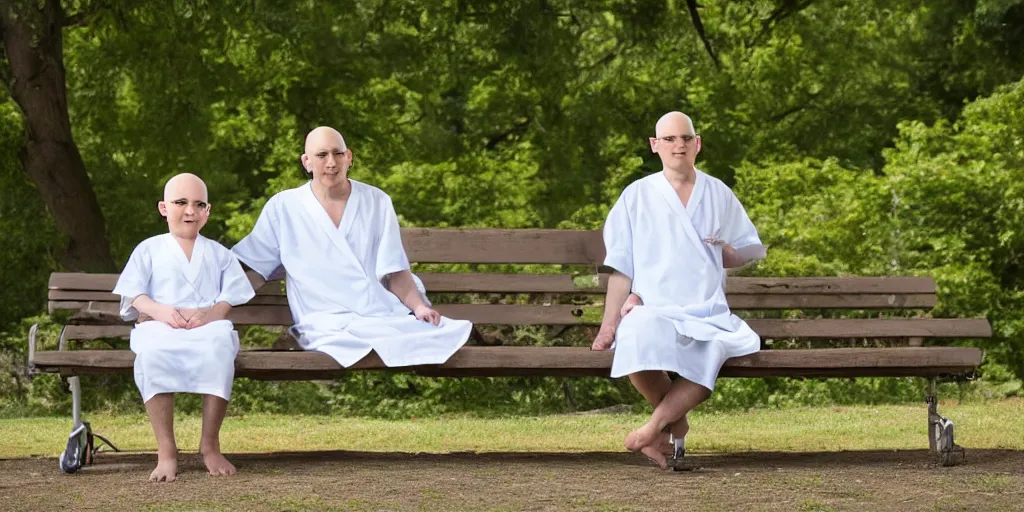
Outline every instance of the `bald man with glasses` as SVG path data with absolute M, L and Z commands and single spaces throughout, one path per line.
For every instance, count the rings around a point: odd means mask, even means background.
M 609 279 L 602 326 L 592 345 L 592 350 L 614 350 L 611 377 L 629 376 L 631 383 L 655 408 L 650 420 L 625 438 L 626 449 L 642 452 L 661 468 L 679 468 L 685 451 L 684 439 L 689 430 L 686 414 L 709 397 L 725 360 L 759 351 L 760 338 L 744 321 L 730 312 L 724 292 L 725 270 L 765 257 L 765 250 L 755 228 L 733 192 L 723 182 L 696 169 L 695 159 L 703 144 L 690 118 L 681 112 L 670 112 L 659 119 L 649 145 L 663 162 L 663 170 L 632 183 L 623 192 L 607 217 L 603 233 L 606 250 L 605 265 L 616 270 Z M 672 461 L 662 452 L 668 441 L 672 442 Z

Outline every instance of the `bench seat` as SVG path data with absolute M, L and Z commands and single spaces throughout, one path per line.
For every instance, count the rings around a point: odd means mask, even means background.
M 337 378 L 349 370 L 398 370 L 433 376 L 609 376 L 613 353 L 592 351 L 588 348 L 511 346 L 495 347 L 465 346 L 444 364 L 388 369 L 374 352 L 347 370 L 323 353 L 300 351 L 242 350 L 236 358 L 236 376 L 270 380 L 312 380 Z M 982 350 L 971 347 L 894 347 L 890 348 L 857 348 L 770 350 L 728 360 L 721 371 L 721 377 L 888 377 L 903 376 L 932 377 L 968 373 L 981 364 Z M 43 351 L 35 355 L 34 363 L 38 369 L 56 371 L 66 376 L 116 372 L 131 372 L 135 355 L 129 350 Z

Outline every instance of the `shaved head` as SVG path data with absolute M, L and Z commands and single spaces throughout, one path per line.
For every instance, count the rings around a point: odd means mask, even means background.
M 210 213 L 207 188 L 202 179 L 192 173 L 181 173 L 168 180 L 164 188 L 164 199 L 158 203 L 158 208 L 162 216 L 166 218 L 170 232 L 175 238 L 194 240 L 207 221 Z
M 665 114 L 658 120 L 655 127 L 656 135 L 649 138 L 652 151 L 658 154 L 666 171 L 670 171 L 679 175 L 693 177 L 695 169 L 694 165 L 696 157 L 702 147 L 701 137 L 696 134 L 691 118 L 682 112 L 674 111 Z
M 312 179 L 312 183 L 316 190 L 325 191 L 334 191 L 329 194 L 336 198 L 347 198 L 351 189 L 348 178 L 348 172 L 353 160 L 353 153 L 348 148 L 342 135 L 336 129 L 326 126 L 321 126 L 310 131 L 306 136 L 303 153 L 300 158 L 303 167 Z
M 339 149 L 344 152 L 347 148 L 343 137 L 338 131 L 333 128 L 325 126 L 321 126 L 314 129 L 308 133 L 305 140 L 304 149 L 305 154 L 310 155 L 315 153 L 323 149 Z
M 166 182 L 164 189 L 164 201 L 181 198 L 200 199 L 205 202 L 208 201 L 208 193 L 207 188 L 202 179 L 195 175 L 190 173 L 183 173 L 174 176 Z
M 657 121 L 655 129 L 656 137 L 660 137 L 672 135 L 691 134 L 695 133 L 695 129 L 691 118 L 682 112 L 674 111 L 665 114 Z

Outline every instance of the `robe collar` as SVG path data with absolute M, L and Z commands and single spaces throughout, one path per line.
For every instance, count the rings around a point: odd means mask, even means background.
M 700 171 L 696 171 L 695 182 L 694 186 L 686 206 L 684 207 L 676 191 L 662 170 L 653 182 L 658 193 L 676 216 L 681 224 L 684 232 L 695 248 L 708 264 L 715 265 L 714 260 L 696 228 L 692 219 L 705 192 L 707 178 Z
M 168 250 L 173 253 L 181 271 L 187 280 L 194 288 L 198 287 L 207 243 L 206 238 L 201 235 L 197 236 L 192 252 L 191 258 L 187 257 L 184 250 L 174 237 L 174 236 L 168 233 L 165 239 L 170 247 Z
M 704 198 L 707 184 L 707 176 L 702 172 L 696 169 L 695 170 L 695 183 L 691 195 L 685 208 L 687 213 L 691 218 L 694 216 L 701 201 Z
M 362 184 L 354 180 L 350 180 L 352 189 L 344 210 L 340 225 L 336 227 L 329 215 L 317 198 L 312 189 L 312 181 L 303 187 L 304 191 L 301 196 L 303 206 L 311 222 L 318 227 L 352 264 L 361 266 L 360 262 L 351 248 L 347 241 L 346 236 L 351 230 L 361 202 L 362 195 Z

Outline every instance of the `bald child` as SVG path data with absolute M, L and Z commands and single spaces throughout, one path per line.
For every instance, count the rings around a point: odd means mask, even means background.
M 207 469 L 213 476 L 234 475 L 236 469 L 220 452 L 219 433 L 230 397 L 234 373 L 234 362 L 239 346 L 237 333 L 226 318 L 230 308 L 249 301 L 255 294 L 238 261 L 230 250 L 198 233 L 208 220 L 211 210 L 205 183 L 197 176 L 188 173 L 176 175 L 165 184 L 163 200 L 158 203 L 158 210 L 168 223 L 168 233 L 149 238 L 135 247 L 112 293 L 121 296 L 120 314 L 124 320 L 137 322 L 130 335 L 131 350 L 135 353 L 134 376 L 152 425 L 158 446 L 158 463 L 148 479 L 157 482 L 174 482 L 177 474 L 177 451 L 173 428 L 174 393 L 195 393 L 203 395 L 203 418 L 200 451 Z

